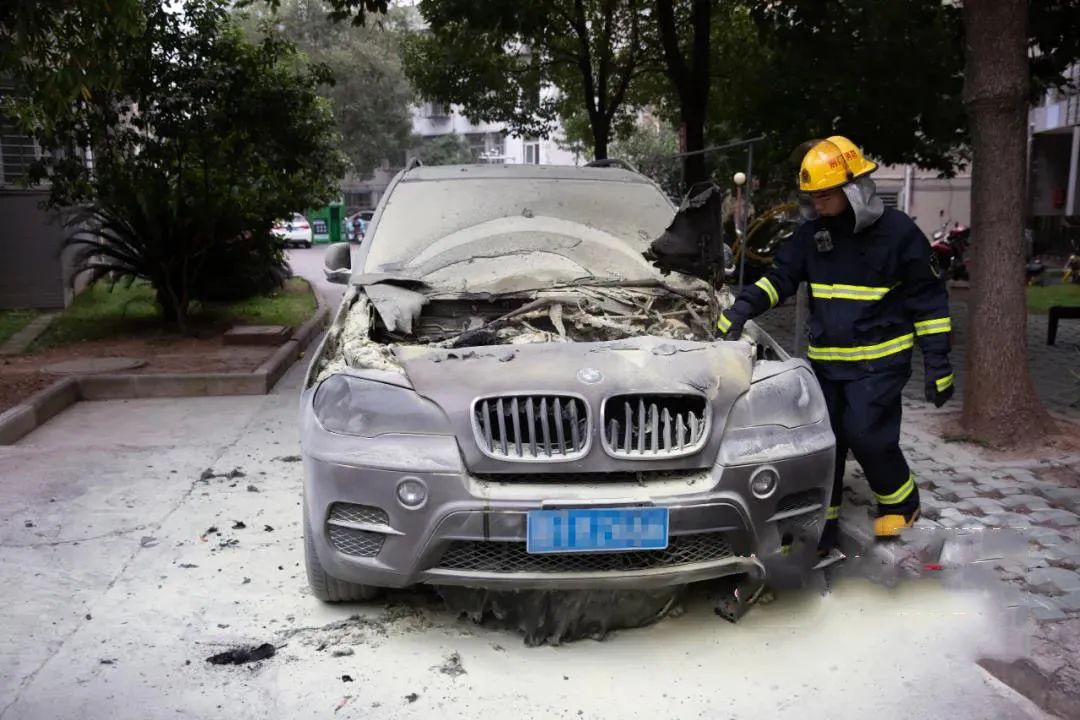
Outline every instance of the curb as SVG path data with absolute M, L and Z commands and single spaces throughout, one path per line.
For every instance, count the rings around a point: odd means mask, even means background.
M 135 399 L 149 398 L 260 395 L 267 395 L 325 327 L 331 311 L 318 293 L 314 293 L 318 304 L 315 315 L 293 332 L 290 338 L 252 373 L 173 374 L 125 374 L 73 376 L 61 379 L 0 415 L 0 446 L 12 445 L 64 410 L 80 401 Z

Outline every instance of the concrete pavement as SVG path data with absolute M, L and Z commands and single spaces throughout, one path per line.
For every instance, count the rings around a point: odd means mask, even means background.
M 1024 718 L 1038 715 L 974 664 L 976 658 L 1022 646 L 1024 629 L 1009 624 L 996 598 L 977 590 L 950 591 L 933 582 L 912 583 L 890 590 L 856 578 L 838 581 L 831 593 L 792 592 L 754 610 L 735 626 L 719 620 L 701 596 L 692 596 L 685 614 L 644 629 L 618 632 L 605 642 L 585 641 L 562 647 L 526 648 L 515 633 L 484 628 L 451 616 L 423 592 L 398 594 L 390 605 L 325 606 L 308 594 L 302 563 L 296 398 L 303 367 L 296 366 L 271 396 L 82 403 L 0 453 L 0 719 L 54 718 L 473 718 L 478 716 L 528 718 L 729 718 L 883 717 Z M 255 666 L 210 666 L 205 658 L 240 642 L 278 644 L 278 655 Z

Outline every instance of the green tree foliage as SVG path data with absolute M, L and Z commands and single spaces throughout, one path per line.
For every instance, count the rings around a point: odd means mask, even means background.
M 468 116 L 476 121 L 505 122 L 516 135 L 548 137 L 558 118 L 583 110 L 589 122 L 594 157 L 606 158 L 609 143 L 620 128 L 627 128 L 631 117 L 628 105 L 636 79 L 650 68 L 651 59 L 644 41 L 647 0 L 526 0 L 510 3 L 499 0 L 421 0 L 419 8 L 430 29 L 415 36 L 406 46 L 406 71 L 420 94 L 431 100 L 461 104 Z M 550 86 L 556 93 L 543 92 Z
M 411 127 L 409 108 L 414 96 L 402 69 L 400 55 L 400 11 L 393 10 L 380 22 L 367 22 L 360 26 L 332 20 L 333 7 L 322 0 L 283 0 L 274 9 L 260 4 L 249 6 L 243 24 L 252 37 L 262 37 L 267 30 L 285 35 L 312 61 L 327 66 L 334 80 L 320 87 L 320 93 L 330 101 L 342 140 L 342 149 L 348 156 L 357 175 L 366 177 L 386 159 L 402 162 L 409 144 Z
M 914 162 L 925 167 L 951 173 L 964 159 L 966 127 L 961 97 L 963 81 L 963 49 L 961 24 L 953 9 L 939 0 L 907 0 L 901 4 L 876 0 L 794 0 L 783 4 L 756 2 L 750 4 L 757 27 L 757 44 L 766 58 L 756 58 L 753 66 L 741 65 L 737 51 L 750 40 L 744 36 L 728 36 L 721 49 L 749 81 L 738 83 L 731 93 L 747 99 L 719 111 L 727 113 L 726 124 L 752 134 L 765 133 L 768 139 L 761 169 L 781 163 L 804 140 L 838 133 L 850 136 L 885 163 Z
M 446 165 L 471 163 L 476 161 L 467 142 L 460 136 L 453 133 L 434 137 L 418 139 L 414 153 L 423 165 Z
M 667 122 L 649 122 L 639 123 L 626 137 L 616 140 L 612 147 L 612 156 L 626 161 L 659 184 L 669 196 L 680 197 L 683 191 L 682 183 L 681 162 L 676 156 L 678 152 L 678 138 L 675 129 Z
M 93 149 L 92 173 L 77 153 L 54 152 L 35 169 L 36 178 L 48 177 L 54 205 L 82 207 L 73 220 L 79 229 L 68 242 L 77 249 L 77 263 L 96 277 L 142 279 L 152 283 L 165 316 L 185 330 L 192 301 L 222 296 L 223 289 L 240 292 L 269 290 L 283 278 L 284 262 L 269 232 L 273 219 L 330 200 L 346 163 L 337 150 L 338 139 L 328 105 L 315 90 L 328 79 L 326 68 L 304 66 L 290 41 L 274 34 L 255 46 L 230 21 L 226 0 L 188 0 L 182 16 L 153 0 L 144 1 L 145 31 L 124 49 L 114 83 L 95 89 L 52 122 L 35 128 L 44 147 Z
M 0 77 L 13 82 L 23 92 L 33 89 L 40 123 L 47 122 L 53 115 L 65 113 L 72 102 L 87 95 L 96 88 L 113 86 L 117 82 L 120 57 L 127 43 L 141 33 L 144 21 L 141 0 L 5 0 L 0 6 Z
M 761 0 L 742 0 L 726 4 L 735 13 L 714 26 L 713 63 L 716 68 L 709 116 L 711 141 L 721 143 L 738 136 L 767 135 L 755 158 L 758 177 L 790 186 L 790 155 L 804 140 L 836 133 L 849 135 L 884 163 L 911 163 L 949 175 L 971 159 L 968 117 L 963 104 L 965 38 L 960 5 L 936 0 L 792 0 L 783 4 Z M 1076 0 L 1027 2 L 1029 59 L 1034 100 L 1048 87 L 1064 84 L 1063 71 L 1080 57 L 1080 3 Z

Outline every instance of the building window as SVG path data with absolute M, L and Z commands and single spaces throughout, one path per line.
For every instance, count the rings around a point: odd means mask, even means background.
M 36 143 L 31 137 L 21 134 L 9 118 L 0 113 L 0 186 L 7 185 L 13 185 L 20 181 L 28 172 L 32 163 L 38 158 L 38 149 Z M 0 96 L 4 91 L 0 89 Z
M 538 139 L 526 139 L 524 142 L 524 164 L 540 164 L 540 144 Z
M 899 192 L 895 191 L 890 192 L 888 191 L 878 191 L 877 195 L 881 200 L 885 207 L 895 208 L 899 208 Z
M 449 104 L 432 101 L 424 104 L 422 109 L 424 117 L 431 118 L 435 118 L 440 119 L 449 117 L 451 113 L 451 108 Z

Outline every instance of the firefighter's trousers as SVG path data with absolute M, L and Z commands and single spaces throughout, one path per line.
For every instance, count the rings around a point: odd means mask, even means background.
M 878 516 L 890 514 L 909 514 L 919 507 L 919 492 L 899 444 L 902 409 L 901 393 L 910 376 L 910 369 L 905 368 L 893 371 L 873 372 L 850 380 L 829 380 L 822 371 L 817 373 L 823 391 L 836 441 L 836 460 L 835 478 L 827 518 L 834 519 L 839 516 L 846 459 L 850 450 L 862 468 L 877 502 Z

